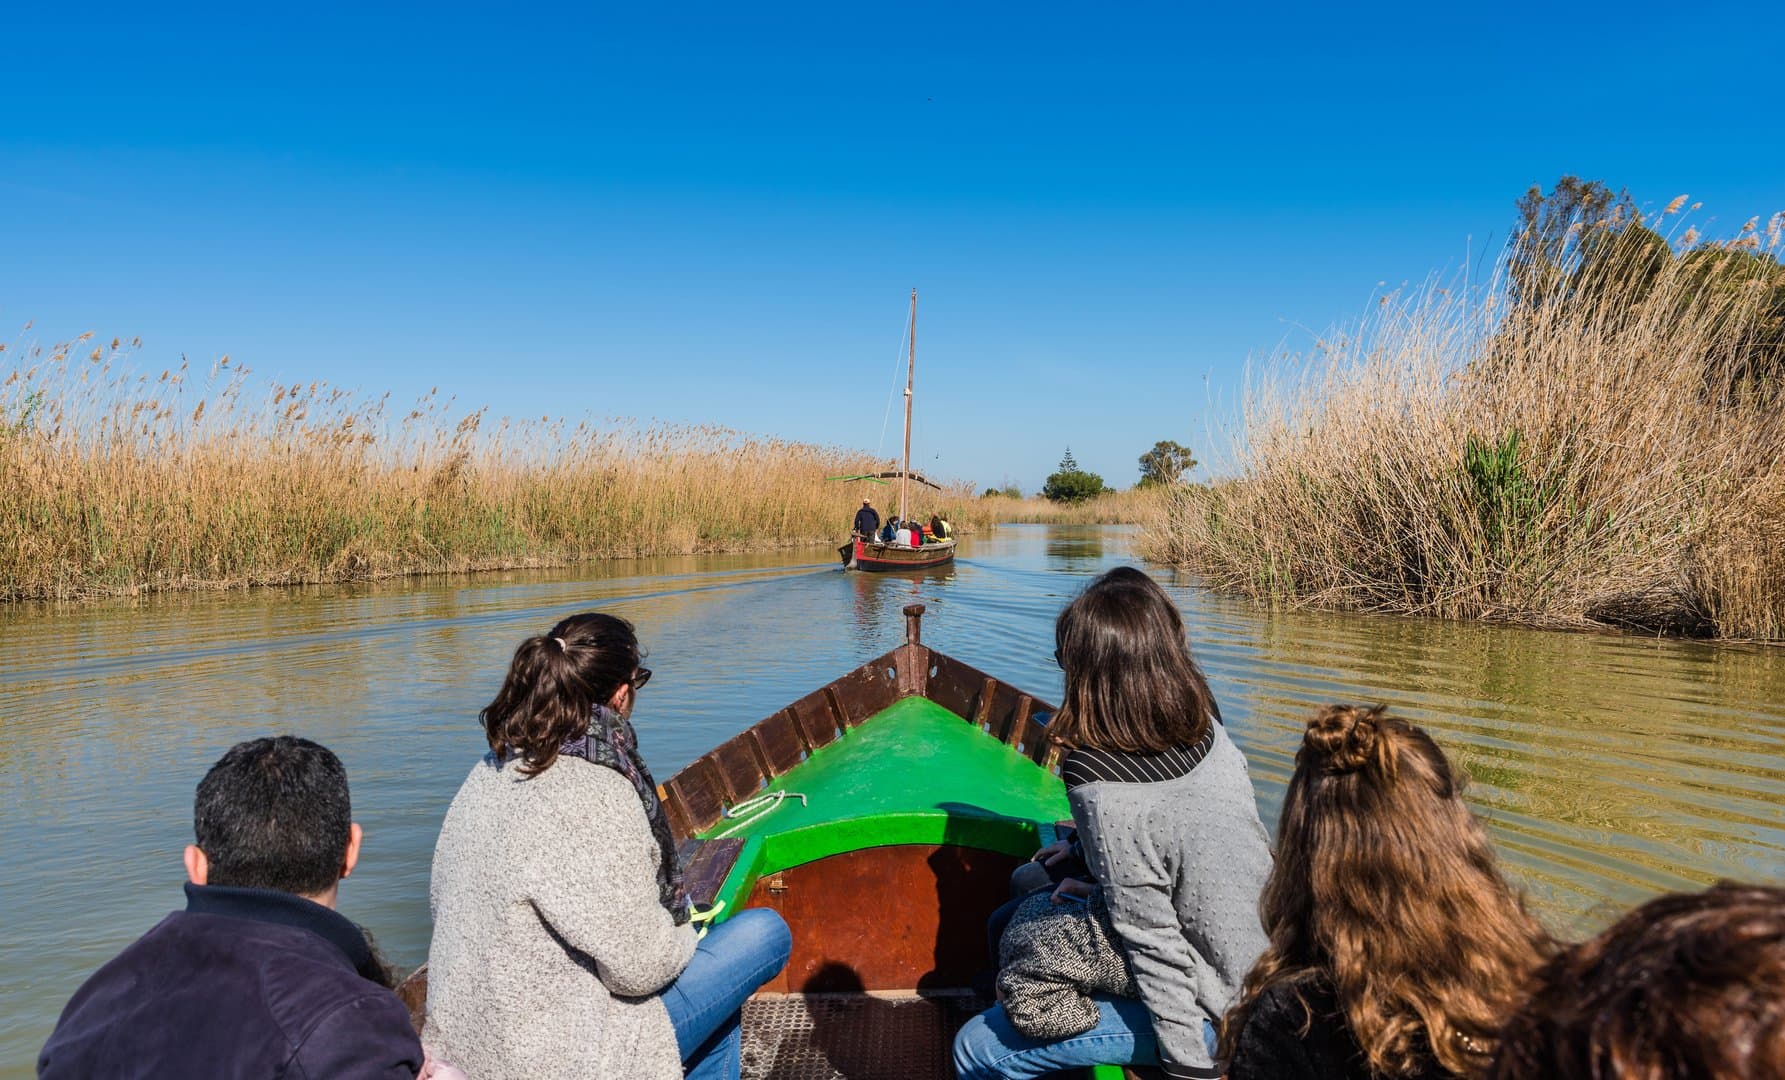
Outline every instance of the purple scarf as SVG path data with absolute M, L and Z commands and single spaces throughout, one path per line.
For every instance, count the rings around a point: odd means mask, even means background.
M 690 907 L 684 889 L 674 840 L 653 779 L 637 749 L 636 733 L 628 720 L 608 707 L 598 704 L 594 708 L 587 734 L 562 744 L 559 755 L 579 758 L 615 770 L 630 782 L 639 796 L 661 855 L 657 873 L 660 901 L 678 925 L 688 922 Z

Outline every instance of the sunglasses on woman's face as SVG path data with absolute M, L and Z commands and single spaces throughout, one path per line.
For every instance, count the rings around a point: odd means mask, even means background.
M 651 669 L 643 667 L 638 667 L 629 683 L 635 691 L 645 685 L 650 679 L 652 675 Z

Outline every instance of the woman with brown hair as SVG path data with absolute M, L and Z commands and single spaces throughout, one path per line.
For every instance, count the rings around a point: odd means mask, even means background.
M 1528 998 L 1505 1027 L 1488 1077 L 1498 1080 L 1544 1077 L 1553 1080 L 1756 1080 L 1785 1077 L 1785 888 L 1725 883 L 1700 893 L 1666 895 L 1644 904 L 1597 937 L 1560 953 L 1538 973 Z
M 772 910 L 742 910 L 698 941 L 682 886 L 673 838 L 630 721 L 639 691 L 651 677 L 630 623 L 609 614 L 572 615 L 517 648 L 502 688 L 480 716 L 491 751 L 472 770 L 449 807 L 437 844 L 430 890 L 435 929 L 430 949 L 426 1032 L 429 1043 L 475 1078 L 641 1076 L 655 1080 L 737 1080 L 740 1068 L 739 1010 L 744 999 L 785 965 L 791 943 L 786 925 Z
M 1063 610 L 1056 623 L 1056 657 L 1066 677 L 1062 707 L 1049 723 L 1050 736 L 1070 749 L 1061 766 L 1083 856 L 1095 883 L 1066 877 L 1055 891 L 1056 902 L 1105 908 L 1131 968 L 1138 999 L 1092 994 L 1098 1012 L 1093 1026 L 1076 1034 L 1044 1040 L 1023 1035 L 1000 1004 L 968 1022 L 955 1041 L 955 1065 L 961 1080 L 1032 1077 L 1098 1063 L 1159 1065 L 1167 1077 L 1219 1078 L 1214 1022 L 1237 995 L 1243 976 L 1265 944 L 1255 911 L 1271 857 L 1244 759 L 1221 725 L 1212 694 L 1190 651 L 1182 617 L 1166 592 L 1144 573 L 1124 566 L 1098 577 Z M 1040 854 L 1050 860 L 1065 853 L 1058 846 Z
M 1263 893 L 1260 913 L 1270 944 L 1246 978 L 1244 993 L 1223 1026 L 1231 1080 L 1266 1078 L 1424 1078 L 1481 1075 L 1502 1022 L 1517 1001 L 1524 981 L 1552 950 L 1550 939 L 1498 872 L 1489 837 L 1461 798 L 1463 778 L 1425 731 L 1375 708 L 1328 706 L 1309 720 L 1284 801 L 1278 832 L 1276 862 Z

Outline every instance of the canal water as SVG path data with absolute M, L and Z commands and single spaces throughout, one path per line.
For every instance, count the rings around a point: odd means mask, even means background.
M 0 878 L 0 1077 L 25 1076 L 64 1001 L 91 971 L 181 903 L 182 857 L 197 779 L 235 741 L 292 732 L 324 742 L 344 758 L 365 840 L 360 868 L 341 890 L 342 911 L 372 929 L 393 961 L 412 966 L 426 957 L 428 875 L 435 832 L 455 789 L 484 747 L 475 714 L 494 694 L 514 644 L 576 610 L 610 610 L 636 622 L 655 675 L 635 714 L 645 755 L 662 779 L 715 743 L 901 640 L 903 605 L 926 603 L 925 642 L 1052 701 L 1061 682 L 1052 660 L 1052 618 L 1089 576 L 1136 558 L 1128 529 L 1015 525 L 965 539 L 953 569 L 907 576 L 842 573 L 825 552 L 674 558 L 365 585 L 170 597 L 75 608 L 0 608 L 0 795 L 6 871 Z M 1319 703 L 1384 703 L 1431 730 L 1470 774 L 1472 803 L 1489 821 L 1506 864 L 1557 930 L 1579 934 L 1647 895 L 1728 878 L 1778 880 L 1785 870 L 1785 651 L 1359 616 L 1270 612 L 1202 592 L 1189 580 L 1157 572 L 1179 601 L 1232 733 L 1248 755 L 1266 823 L 1273 826 L 1304 716 Z

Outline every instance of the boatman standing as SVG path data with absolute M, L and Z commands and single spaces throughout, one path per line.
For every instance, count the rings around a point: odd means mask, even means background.
M 863 496 L 862 505 L 854 517 L 853 534 L 858 537 L 869 540 L 875 539 L 880 523 L 879 515 L 872 506 L 870 498 Z

